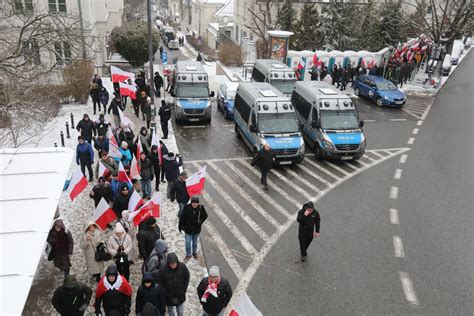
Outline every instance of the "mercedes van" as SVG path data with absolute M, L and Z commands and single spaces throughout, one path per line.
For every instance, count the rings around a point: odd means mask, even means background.
M 255 61 L 252 73 L 252 81 L 259 82 L 267 82 L 278 89 L 282 93 L 286 95 L 291 96 L 292 91 L 297 79 L 294 71 L 282 62 L 276 60 L 266 59 L 259 59 Z

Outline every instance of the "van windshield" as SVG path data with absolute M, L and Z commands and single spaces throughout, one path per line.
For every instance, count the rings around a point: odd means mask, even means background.
M 334 130 L 357 129 L 359 128 L 359 124 L 356 112 L 353 110 L 321 110 L 320 114 L 321 128 L 323 129 Z
M 296 80 L 272 80 L 270 83 L 282 93 L 285 94 L 292 94 L 294 86 L 296 82 Z
M 183 98 L 208 98 L 209 96 L 209 90 L 207 85 L 205 84 L 180 83 L 179 82 L 177 88 L 176 93 L 176 97 Z
M 299 130 L 296 115 L 295 113 L 275 113 L 273 114 L 258 114 L 259 121 L 258 126 L 260 133 L 295 133 L 299 132 Z

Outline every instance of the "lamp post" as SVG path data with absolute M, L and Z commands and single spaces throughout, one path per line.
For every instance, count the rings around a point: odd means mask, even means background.
M 153 71 L 153 47 L 152 38 L 153 32 L 152 27 L 151 6 L 151 0 L 147 0 L 147 11 L 148 37 L 148 51 L 149 71 L 150 93 L 150 97 L 152 101 L 152 104 L 154 104 L 154 92 Z

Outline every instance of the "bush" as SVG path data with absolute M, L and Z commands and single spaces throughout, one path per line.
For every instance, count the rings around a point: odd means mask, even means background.
M 92 64 L 90 60 L 75 60 L 66 66 L 63 71 L 63 80 L 64 84 L 61 90 L 60 96 L 62 100 L 67 99 L 65 100 L 71 99 L 77 102 L 83 103 L 87 102 L 89 94 L 91 81 L 93 74 L 94 69 Z
M 197 38 L 192 36 L 187 36 L 187 41 L 195 50 L 199 51 L 199 48 L 201 53 L 201 54 L 205 60 L 210 61 L 215 61 L 216 59 L 216 51 L 210 48 L 204 40 L 203 38 L 201 41 L 201 45 L 199 45 L 199 42 Z
M 240 46 L 235 43 L 231 42 L 227 42 L 223 44 L 222 45 L 218 51 L 217 56 L 219 61 L 225 65 L 228 66 L 239 66 L 239 67 L 243 65 L 242 58 L 242 51 Z

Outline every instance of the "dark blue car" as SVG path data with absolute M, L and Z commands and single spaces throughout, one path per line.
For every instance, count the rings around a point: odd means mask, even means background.
M 230 82 L 225 82 L 220 85 L 218 90 L 217 101 L 217 108 L 221 110 L 224 114 L 224 118 L 233 119 L 234 113 L 234 101 L 238 85 L 238 83 Z
M 362 96 L 370 99 L 374 101 L 380 107 L 384 106 L 384 105 L 396 107 L 403 107 L 406 101 L 406 95 L 395 86 L 391 81 L 387 80 L 382 77 L 370 75 L 364 75 L 357 77 L 353 84 L 354 92 L 358 97 Z

